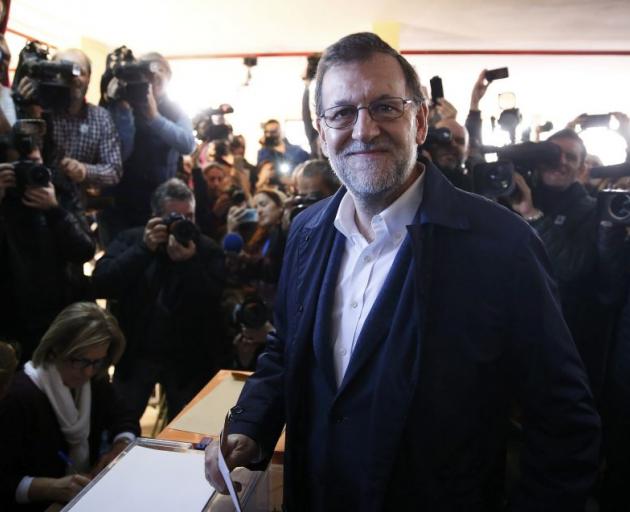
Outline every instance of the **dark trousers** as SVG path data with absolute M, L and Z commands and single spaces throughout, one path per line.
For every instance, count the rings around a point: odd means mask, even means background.
M 133 412 L 135 418 L 139 421 L 145 411 L 148 401 L 156 383 L 160 383 L 164 389 L 168 411 L 167 420 L 171 421 L 195 396 L 211 378 L 212 374 L 194 376 L 190 375 L 183 379 L 169 364 L 140 358 L 130 364 L 126 365 L 124 372 L 116 371 L 114 375 L 113 383 L 117 391 L 123 398 L 128 406 Z

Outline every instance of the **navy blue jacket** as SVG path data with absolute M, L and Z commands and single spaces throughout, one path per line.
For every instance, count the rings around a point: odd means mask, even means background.
M 326 503 L 328 511 L 335 509 L 337 492 L 329 492 L 330 481 L 314 486 L 306 467 L 339 468 L 339 460 L 354 464 L 354 486 L 347 488 L 343 508 L 356 510 L 411 509 L 437 511 L 489 511 L 497 460 L 504 456 L 507 419 L 514 401 L 521 406 L 524 432 L 521 460 L 522 479 L 512 503 L 512 511 L 580 510 L 597 473 L 600 436 L 600 424 L 582 364 L 563 318 L 545 249 L 534 231 L 513 213 L 481 197 L 453 188 L 432 164 L 427 164 L 423 202 L 405 240 L 408 256 L 398 258 L 362 330 L 344 379 L 329 403 L 309 403 L 309 396 L 323 396 L 321 381 L 314 391 L 313 377 L 319 369 L 333 387 L 329 335 L 316 319 L 331 280 L 327 267 L 336 264 L 333 221 L 344 190 L 310 208 L 296 218 L 289 235 L 279 287 L 274 333 L 259 360 L 256 373 L 249 379 L 233 412 L 230 432 L 247 434 L 258 442 L 265 454 L 270 454 L 286 421 L 285 504 L 288 510 L 318 509 L 317 503 Z M 356 414 L 365 419 L 359 428 L 348 428 Z M 336 453 L 326 449 L 329 440 L 334 438 Z M 318 447 L 313 441 L 315 428 L 322 441 Z

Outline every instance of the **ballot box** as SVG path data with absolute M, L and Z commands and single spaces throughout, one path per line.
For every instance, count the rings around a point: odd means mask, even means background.
M 70 502 L 63 508 L 63 512 L 106 512 L 114 510 L 118 512 L 136 512 L 140 510 L 150 510 L 154 512 L 232 512 L 235 508 L 229 496 L 218 495 L 205 479 L 203 450 L 198 450 L 190 443 L 139 438 L 131 444 L 117 457 Z M 244 468 L 237 468 L 232 474 L 232 480 L 241 483 L 243 489 L 238 493 L 243 512 L 260 512 L 274 510 L 269 501 L 269 471 L 250 471 Z

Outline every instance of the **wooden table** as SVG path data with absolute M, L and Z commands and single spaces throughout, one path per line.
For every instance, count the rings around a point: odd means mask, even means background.
M 175 421 L 184 415 L 198 402 L 210 393 L 225 379 L 234 377 L 246 380 L 252 372 L 246 372 L 226 370 L 220 370 L 212 379 L 178 415 L 156 438 L 160 439 L 196 443 L 200 442 L 207 434 L 179 430 L 169 427 Z M 275 448 L 272 460 L 272 464 L 283 464 L 283 460 L 285 443 L 284 432 L 280 438 Z M 209 435 L 214 439 L 218 439 L 220 432 Z M 221 411 L 220 414 L 223 415 L 228 411 Z

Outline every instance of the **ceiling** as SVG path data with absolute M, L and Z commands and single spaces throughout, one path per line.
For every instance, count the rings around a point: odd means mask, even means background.
M 630 50 L 630 0 L 418 0 L 414 1 L 402 0 L 318 0 L 234 0 L 230 1 L 198 0 L 12 0 L 9 27 L 59 46 L 76 45 L 81 36 L 87 36 L 113 48 L 124 43 L 138 53 L 151 50 L 161 52 L 171 57 L 231 53 L 292 52 L 320 51 L 341 36 L 351 32 L 371 30 L 375 22 L 399 23 L 400 50 L 470 49 L 555 50 Z

